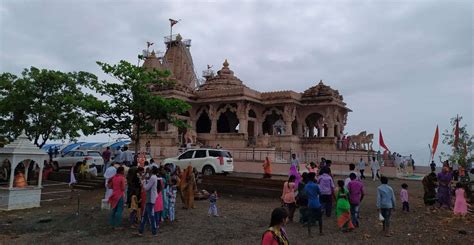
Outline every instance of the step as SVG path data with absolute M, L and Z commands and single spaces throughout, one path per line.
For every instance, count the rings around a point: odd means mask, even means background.
M 87 190 L 95 190 L 96 188 L 92 186 L 77 184 L 76 183 L 73 187 L 76 189 Z

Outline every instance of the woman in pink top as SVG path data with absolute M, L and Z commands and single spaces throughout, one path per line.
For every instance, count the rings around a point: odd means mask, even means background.
M 284 183 L 283 190 L 283 192 L 281 198 L 285 207 L 287 207 L 289 212 L 289 216 L 288 217 L 291 223 L 293 220 L 293 216 L 296 208 L 295 189 L 296 191 L 295 179 L 296 179 L 295 175 L 291 175 L 288 180 L 288 181 Z
M 461 183 L 456 183 L 455 197 L 454 214 L 457 215 L 465 216 L 467 214 L 467 210 L 468 206 L 465 196 L 465 191 Z
M 115 175 L 109 180 L 108 185 L 109 189 L 113 190 L 112 194 L 108 200 L 112 209 L 111 215 L 109 221 L 113 228 L 116 229 L 121 225 L 124 202 L 126 182 L 124 175 L 124 167 L 119 167 Z

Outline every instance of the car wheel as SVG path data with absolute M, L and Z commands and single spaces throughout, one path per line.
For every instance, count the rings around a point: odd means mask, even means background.
M 209 176 L 214 174 L 214 170 L 212 166 L 207 165 L 203 168 L 202 173 L 205 176 Z

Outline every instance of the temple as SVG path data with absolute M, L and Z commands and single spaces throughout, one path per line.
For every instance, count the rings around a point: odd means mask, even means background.
M 147 69 L 166 69 L 172 72 L 170 78 L 176 81 L 173 86 L 165 87 L 157 87 L 151 88 L 154 94 L 169 98 L 179 98 L 193 106 L 187 113 L 178 116 L 192 127 L 188 129 L 180 129 L 165 121 L 154 122 L 155 131 L 142 137 L 141 142 L 149 141 L 153 147 L 159 147 L 160 152 L 153 155 L 165 156 L 175 154 L 177 148 L 187 143 L 214 146 L 218 144 L 227 149 L 242 149 L 250 147 L 265 149 L 276 149 L 288 151 L 324 150 L 337 150 L 336 141 L 343 136 L 349 110 L 338 91 L 320 81 L 303 92 L 290 91 L 260 92 L 247 87 L 234 73 L 228 60 L 224 60 L 222 68 L 215 73 L 209 68 L 202 73 L 204 78 L 200 83 L 195 74 L 193 62 L 190 50 L 192 40 L 185 40 L 179 35 L 165 37 L 166 51 L 163 56 L 157 55 L 154 51 L 146 56 L 143 66 Z

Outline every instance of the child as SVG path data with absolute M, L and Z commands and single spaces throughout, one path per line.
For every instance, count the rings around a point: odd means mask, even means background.
M 349 195 L 348 191 L 344 188 L 344 184 L 345 184 L 343 180 L 339 180 L 337 183 L 339 188 L 338 189 L 336 196 L 337 201 L 336 204 L 336 211 L 337 223 L 341 231 L 345 232 L 350 231 L 354 229 L 354 226 L 351 220 L 350 206 L 349 201 L 348 199 Z
M 392 235 L 389 230 L 390 226 L 390 222 L 391 212 L 395 207 L 395 196 L 393 190 L 388 184 L 388 178 L 384 176 L 382 176 L 380 180 L 381 180 L 381 184 L 377 189 L 377 205 L 376 205 L 384 219 L 383 222 L 383 231 L 385 232 L 385 236 L 387 237 L 391 237 Z
M 136 193 L 133 193 L 131 197 L 131 202 L 129 210 L 130 214 L 129 220 L 132 228 L 136 228 L 136 225 L 138 222 L 139 221 L 137 217 L 140 212 L 139 207 L 139 202 Z
M 218 198 L 216 189 L 214 190 L 212 194 L 209 196 L 210 206 L 208 211 L 208 215 L 210 218 L 211 214 L 216 217 L 218 216 L 216 203 Z
M 169 221 L 172 222 L 175 220 L 175 208 L 177 189 L 177 180 L 173 178 L 171 181 L 172 185 L 168 190 L 167 196 L 168 194 L 169 205 L 168 207 L 169 211 L 168 216 L 169 214 Z
M 465 196 L 465 191 L 461 183 L 457 183 L 456 185 L 455 196 L 454 214 L 457 215 L 459 215 L 463 217 L 467 214 L 467 209 L 468 207 L 467 202 Z
M 408 185 L 405 183 L 404 183 L 401 185 L 402 189 L 400 192 L 400 197 L 402 204 L 402 211 L 410 212 L 409 211 L 408 194 L 407 187 L 408 189 Z

